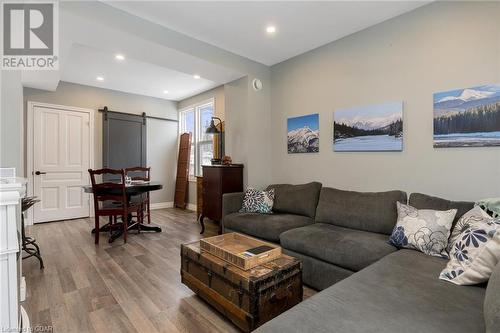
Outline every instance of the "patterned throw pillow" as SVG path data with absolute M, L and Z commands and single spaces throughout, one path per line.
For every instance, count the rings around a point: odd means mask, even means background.
M 397 202 L 398 218 L 397 223 L 389 239 L 389 243 L 399 248 L 406 248 L 418 250 L 428 255 L 449 258 L 446 250 L 448 243 L 448 239 L 454 218 L 456 214 L 457 210 L 453 209 L 447 211 L 425 210 L 419 210 L 411 206 Z
M 481 216 L 475 207 L 461 218 L 454 230 L 461 231 L 454 239 L 450 252 L 450 260 L 445 268 L 440 274 L 439 278 L 453 283 L 459 285 L 469 285 L 481 283 L 488 280 L 494 268 L 500 260 L 500 219 L 495 219 L 487 215 Z
M 272 210 L 274 201 L 274 189 L 272 189 L 261 191 L 250 188 L 248 188 L 245 192 L 242 207 L 239 212 L 248 213 L 253 213 L 272 214 Z
M 454 244 L 459 237 L 462 232 L 469 228 L 471 223 L 477 221 L 481 221 L 485 219 L 491 219 L 490 215 L 478 206 L 476 206 L 466 213 L 459 219 L 457 223 L 454 227 L 451 233 L 448 244 L 447 251 L 451 256 L 451 251 Z

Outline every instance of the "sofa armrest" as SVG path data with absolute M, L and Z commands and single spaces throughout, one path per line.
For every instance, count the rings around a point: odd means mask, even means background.
M 242 208 L 242 206 L 244 196 L 244 192 L 236 192 L 232 193 L 227 193 L 223 194 L 222 205 L 222 220 L 226 215 L 237 212 Z
M 223 194 L 222 201 L 222 218 L 220 222 L 221 224 L 222 229 L 222 233 L 224 233 L 224 219 L 226 215 L 237 212 L 241 209 L 243 201 L 244 196 L 244 192 L 235 192 L 233 193 L 227 193 Z

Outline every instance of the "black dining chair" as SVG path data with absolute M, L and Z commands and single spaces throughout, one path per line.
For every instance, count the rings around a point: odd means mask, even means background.
M 121 216 L 122 220 L 123 234 L 125 244 L 127 241 L 128 223 L 129 215 L 136 213 L 138 217 L 137 223 L 141 223 L 142 207 L 141 203 L 135 203 L 129 202 L 126 192 L 125 173 L 124 169 L 117 170 L 105 168 L 96 170 L 88 169 L 90 175 L 94 202 L 95 220 L 95 244 L 99 244 L 99 220 L 101 216 L 109 216 L 109 229 L 110 233 L 119 226 L 116 222 L 116 217 Z M 120 183 L 104 180 L 99 183 L 96 180 L 96 176 L 105 176 L 110 175 L 119 176 Z
M 151 180 L 150 176 L 151 168 L 149 167 L 133 167 L 125 169 L 126 176 L 128 176 L 134 181 L 145 181 L 149 182 Z M 143 211 L 143 220 L 146 216 L 149 225 L 151 223 L 150 200 L 150 194 L 151 193 L 147 192 L 139 197 L 139 199 L 143 206 L 142 213 Z

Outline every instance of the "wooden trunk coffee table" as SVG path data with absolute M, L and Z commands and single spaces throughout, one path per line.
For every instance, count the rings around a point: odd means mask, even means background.
M 223 314 L 242 330 L 247 332 L 251 331 L 302 301 L 303 296 L 302 275 L 302 264 L 300 260 L 283 254 L 276 259 L 248 270 L 243 270 L 215 256 L 200 250 L 199 241 L 193 243 L 181 245 L 181 281 L 202 298 Z

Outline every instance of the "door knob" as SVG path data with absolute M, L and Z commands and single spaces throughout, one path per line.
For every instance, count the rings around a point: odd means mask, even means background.
M 36 170 L 35 175 L 39 175 L 46 174 L 46 172 L 43 172 L 37 171 Z

